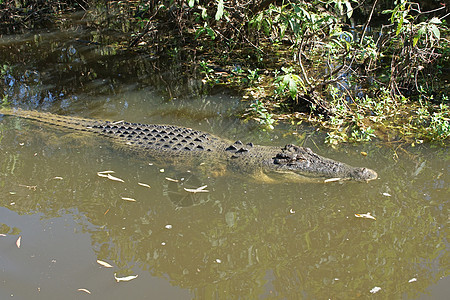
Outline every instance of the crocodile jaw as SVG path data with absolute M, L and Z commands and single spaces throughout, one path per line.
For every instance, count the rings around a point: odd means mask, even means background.
M 267 170 L 277 173 L 285 178 L 292 179 L 288 181 L 304 181 L 309 178 L 307 181 L 318 181 L 323 180 L 327 181 L 348 180 L 367 182 L 377 178 L 377 173 L 370 169 L 353 167 L 346 164 L 323 157 L 315 153 L 310 149 L 292 145 L 287 145 L 272 158 L 272 160 L 268 163 L 269 167 Z

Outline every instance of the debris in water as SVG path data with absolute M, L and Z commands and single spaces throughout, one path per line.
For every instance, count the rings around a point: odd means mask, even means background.
M 109 174 L 115 173 L 115 171 L 109 170 L 105 171 L 103 171 L 97 172 L 97 174 L 98 176 L 107 178 L 108 177 L 108 173 Z
M 20 187 L 25 187 L 29 189 L 30 190 L 36 191 L 37 186 L 31 186 L 27 185 L 19 184 Z
M 159 170 L 160 173 L 164 173 L 165 171 L 163 168 Z
M 16 241 L 16 245 L 18 249 L 19 248 L 21 247 L 21 237 L 20 235 Z
M 355 217 L 362 218 L 371 219 L 376 220 L 376 218 L 372 216 L 370 212 L 369 212 L 365 214 L 355 214 Z
M 137 278 L 139 276 L 137 275 L 132 275 L 124 277 L 118 277 L 117 278 L 116 273 L 114 273 L 114 277 L 117 282 L 123 281 L 125 282 L 130 281 Z
M 391 197 L 391 194 L 390 194 L 386 192 L 382 193 L 382 195 L 387 197 Z
M 205 190 L 205 188 L 208 186 L 206 185 L 200 187 L 199 188 L 193 189 L 184 188 L 185 191 L 192 193 L 209 192 L 209 190 Z
M 91 294 L 92 293 L 88 290 L 83 288 L 79 288 L 78 290 L 77 288 L 77 291 L 81 291 L 87 293 L 87 294 Z
M 63 177 L 62 177 L 57 176 L 53 178 L 51 179 L 58 180 L 63 180 Z
M 148 188 L 151 188 L 151 186 L 147 184 L 138 182 L 138 185 Z
M 295 214 L 295 210 L 292 209 L 292 208 L 288 211 L 292 214 Z
M 172 229 L 172 225 L 169 224 L 164 227 L 167 229 Z
M 120 182 L 124 182 L 125 181 L 121 179 L 113 176 L 111 174 L 107 174 L 107 178 L 111 180 Z
M 0 234 L 0 236 L 4 236 L 3 237 L 7 235 L 5 234 Z
M 113 266 L 106 262 L 101 260 L 97 260 L 96 262 L 102 266 L 108 268 L 113 268 Z
M 215 263 L 219 263 L 219 264 L 223 262 L 219 259 L 214 260 L 217 262 Z
M 131 198 L 127 197 L 121 197 L 122 200 L 133 202 L 136 202 L 136 199 Z
M 169 178 L 170 177 L 165 177 L 166 180 L 169 181 L 178 183 L 179 181 L 180 180 Z
M 417 278 L 413 278 L 408 281 L 410 283 L 418 281 L 417 280 Z
M 382 289 L 379 287 L 375 287 L 371 289 L 370 292 L 370 293 L 374 294 L 380 291 Z
M 324 183 L 326 183 L 339 181 L 343 178 L 332 178 L 324 180 Z

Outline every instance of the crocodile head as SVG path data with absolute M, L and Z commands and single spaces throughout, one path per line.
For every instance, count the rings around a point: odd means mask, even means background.
M 371 169 L 354 167 L 350 166 L 346 164 L 329 159 L 316 154 L 310 149 L 292 145 L 286 145 L 286 146 L 276 153 L 276 154 L 269 163 L 268 169 L 276 174 L 280 175 L 293 181 L 309 179 L 314 180 L 341 180 L 368 181 L 373 180 L 377 178 L 377 173 Z

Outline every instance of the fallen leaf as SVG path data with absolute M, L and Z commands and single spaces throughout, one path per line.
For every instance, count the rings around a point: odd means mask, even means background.
M 365 214 L 355 214 L 355 217 L 362 218 L 371 219 L 376 220 L 376 218 L 372 216 L 370 212 L 369 212 Z
M 111 170 L 105 170 L 107 171 L 103 171 L 97 172 L 97 174 L 99 177 L 103 177 L 108 178 L 108 175 L 116 172 Z
M 205 188 L 208 186 L 206 185 L 200 187 L 199 188 L 193 189 L 184 188 L 185 191 L 193 193 L 208 192 L 209 192 L 209 190 L 205 190 Z
M 339 181 L 343 178 L 332 178 L 324 180 L 324 183 L 333 182 Z
M 172 182 L 177 182 L 175 183 L 179 182 L 179 180 L 170 178 L 169 177 L 165 177 L 165 179 Z
M 77 289 L 77 291 L 81 291 L 87 293 L 87 294 L 91 294 L 92 293 L 88 290 L 83 288 L 79 288 L 81 289 Z
M 151 186 L 147 184 L 138 182 L 138 185 L 148 188 L 151 188 Z
M 25 187 L 29 189 L 30 190 L 36 191 L 37 186 L 31 186 L 27 185 L 19 184 L 20 187 Z
M 113 176 L 111 174 L 107 174 L 107 178 L 111 180 L 120 182 L 124 182 L 125 181 L 121 179 Z
M 17 248 L 20 248 L 21 244 L 21 237 L 20 235 L 16 241 L 16 244 Z
M 133 202 L 136 202 L 136 200 L 132 198 L 126 197 L 121 197 L 122 200 Z
M 132 275 L 124 277 L 118 277 L 117 278 L 116 273 L 114 273 L 114 277 L 117 282 L 123 281 L 125 282 L 130 281 L 137 278 L 139 276 L 137 275 Z
M 96 262 L 102 266 L 108 268 L 113 268 L 113 266 L 106 262 L 101 260 L 97 260 Z
M 360 154 L 364 156 L 367 156 L 368 155 L 367 152 L 361 151 Z

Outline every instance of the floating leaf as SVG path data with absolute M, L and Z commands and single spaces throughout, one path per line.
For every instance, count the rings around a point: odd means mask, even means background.
M 126 197 L 121 197 L 122 200 L 133 202 L 136 202 L 136 200 L 132 198 Z
M 108 174 L 115 173 L 115 172 L 111 170 L 106 170 L 108 171 L 103 171 L 97 172 L 97 174 L 99 177 L 103 177 L 107 178 L 108 176 Z
M 32 186 L 20 184 L 17 184 L 21 187 L 24 187 L 29 189 L 30 190 L 36 191 L 37 187 L 38 186 Z
M 206 185 L 200 187 L 199 188 L 193 189 L 184 188 L 185 191 L 193 193 L 209 192 L 209 190 L 205 190 L 205 188 L 208 186 Z
M 96 262 L 102 266 L 108 268 L 113 268 L 113 266 L 106 262 L 101 260 L 97 260 Z
M 83 288 L 79 288 L 81 289 L 77 289 L 77 291 L 81 291 L 87 293 L 87 294 L 91 294 L 92 293 L 88 290 Z
M 148 188 L 151 188 L 151 186 L 147 184 L 138 182 L 138 185 Z
M 107 178 L 111 180 L 120 182 L 124 182 L 125 181 L 121 179 L 113 176 L 111 174 L 107 174 Z
M 372 216 L 370 212 L 369 212 L 365 214 L 355 214 L 355 217 L 362 218 L 371 219 L 376 220 L 376 218 Z
M 117 282 L 123 281 L 125 282 L 130 281 L 137 278 L 139 276 L 137 275 L 132 275 L 124 277 L 118 277 L 117 278 L 116 273 L 114 273 L 114 277 Z
M 115 171 L 111 170 L 108 170 L 104 171 L 100 171 L 96 173 L 108 174 L 115 173 Z
M 20 235 L 16 241 L 16 245 L 18 249 L 19 248 L 21 247 L 21 237 Z
M 343 178 L 331 178 L 324 180 L 324 183 L 326 183 L 339 181 Z
M 169 181 L 178 183 L 179 181 L 180 180 L 169 178 L 170 177 L 165 177 L 165 179 Z

